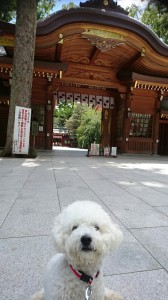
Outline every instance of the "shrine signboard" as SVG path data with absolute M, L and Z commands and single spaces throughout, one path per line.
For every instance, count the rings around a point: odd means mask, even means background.
M 100 145 L 95 143 L 92 143 L 91 146 L 91 150 L 90 154 L 93 155 L 99 155 L 99 149 Z
M 31 113 L 31 109 L 29 108 L 24 107 L 16 106 L 15 111 L 14 131 L 13 136 L 13 144 L 12 153 L 15 154 L 28 154 L 29 148 L 29 141 L 30 131 Z

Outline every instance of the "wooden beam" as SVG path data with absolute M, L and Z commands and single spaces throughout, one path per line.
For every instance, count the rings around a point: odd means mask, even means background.
M 13 59 L 11 58 L 2 56 L 1 58 L 0 56 L 0 67 L 8 67 L 6 68 L 12 67 Z
M 55 91 L 57 89 L 57 87 L 59 92 L 62 91 L 70 93 L 68 92 L 70 92 L 74 94 L 77 93 L 83 94 L 94 93 L 92 94 L 99 96 L 97 95 L 107 96 L 111 96 L 112 91 L 109 89 L 107 90 L 103 88 L 102 89 L 98 89 L 93 87 L 88 88 L 90 87 L 87 85 L 83 86 L 82 84 L 77 83 L 77 86 L 73 86 L 72 88 L 71 83 L 69 86 L 66 82 L 66 85 L 62 85 L 61 83 L 58 89 L 57 81 L 54 78 L 53 83 L 53 90 L 56 85 Z
M 34 63 L 34 67 L 35 71 L 37 69 L 43 71 L 53 72 L 58 71 L 67 71 L 68 65 L 68 63 L 52 62 L 51 62 L 35 61 Z
M 142 56 L 141 52 L 138 52 L 138 53 L 124 64 L 122 66 L 119 70 L 118 73 L 120 73 L 122 71 L 126 70 L 130 70 L 134 64 L 140 60 L 140 58 L 141 60 L 143 56 Z
M 136 73 L 133 72 L 132 74 L 132 78 L 135 82 L 137 80 L 142 82 L 146 82 L 146 84 L 149 83 L 153 83 L 151 84 L 155 83 L 156 86 L 156 83 L 167 84 L 168 84 L 168 76 L 167 78 L 155 77 L 144 75 Z
M 61 66 L 61 65 L 65 65 L 65 69 L 61 69 L 64 71 L 66 71 L 68 67 L 68 69 L 75 69 L 80 70 L 93 71 L 108 73 L 110 72 L 111 74 L 111 67 L 97 66 L 87 65 L 76 63 L 63 63 L 45 62 L 39 61 L 39 65 L 40 65 L 48 69 L 51 67 L 53 70 L 53 68 L 55 69 Z M 8 68 L 12 67 L 13 61 L 13 59 L 8 57 L 0 57 L 0 67 L 8 67 Z M 38 64 L 35 60 L 35 68 L 36 70 L 36 65 Z M 59 68 L 58 70 L 60 70 Z
M 111 73 L 112 71 L 111 72 L 111 67 L 98 66 L 94 65 L 90 65 L 77 63 L 73 62 L 74 63 L 70 62 L 68 64 L 68 68 L 69 70 L 73 69 L 74 71 L 74 69 L 79 70 L 83 70 L 90 71 L 94 72 L 94 71 L 98 72 Z
M 127 88 L 126 86 L 121 84 L 122 83 L 112 82 L 105 81 L 93 80 L 77 78 L 68 77 L 64 77 L 60 82 L 64 83 L 65 82 L 77 84 L 87 85 L 91 87 L 91 86 L 105 87 L 105 88 L 118 89 L 119 92 L 125 93 Z
M 90 64 L 93 65 L 95 61 L 98 57 L 99 53 L 101 52 L 98 48 L 94 47 L 93 50 L 93 52 L 90 60 Z
M 52 72 L 67 71 L 68 65 L 68 63 L 53 62 L 35 61 L 34 64 L 34 70 L 37 70 L 47 72 Z M 12 68 L 13 60 L 12 58 L 6 57 L 0 57 L 0 67 Z
M 62 43 L 58 43 L 56 46 L 55 53 L 55 61 L 60 62 L 61 60 L 62 46 L 64 45 Z

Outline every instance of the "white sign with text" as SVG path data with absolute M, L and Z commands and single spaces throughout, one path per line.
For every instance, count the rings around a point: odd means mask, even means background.
M 31 109 L 29 108 L 17 106 L 15 108 L 15 118 L 14 125 L 13 142 L 13 146 L 12 153 L 15 154 L 28 154 L 29 148 L 29 139 L 30 133 L 31 113 Z

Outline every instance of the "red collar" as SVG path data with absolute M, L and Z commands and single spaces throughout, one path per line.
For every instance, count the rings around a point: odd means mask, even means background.
M 99 273 L 99 270 L 94 277 L 90 276 L 79 270 L 74 269 L 72 266 L 73 265 L 69 265 L 71 270 L 75 275 L 77 278 L 85 282 L 89 285 L 92 285 L 93 281 L 93 279 L 98 277 Z

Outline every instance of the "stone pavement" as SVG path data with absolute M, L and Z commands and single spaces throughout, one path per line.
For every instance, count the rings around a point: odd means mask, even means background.
M 113 220 L 118 223 L 124 234 L 124 240 L 119 250 L 109 256 L 104 262 L 104 272 L 106 285 L 119 291 L 123 294 L 125 300 L 168 300 L 168 157 L 135 156 L 121 155 L 116 158 L 108 157 L 87 157 L 84 152 L 71 155 L 67 152 L 64 154 L 48 151 L 39 153 L 37 159 L 20 159 L 0 158 L 0 284 L 0 300 L 26 300 L 33 293 L 41 288 L 42 284 L 44 269 L 48 260 L 54 253 L 54 249 L 50 235 L 54 217 L 63 207 L 76 200 L 92 200 L 100 203 L 110 213 Z

